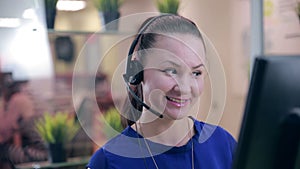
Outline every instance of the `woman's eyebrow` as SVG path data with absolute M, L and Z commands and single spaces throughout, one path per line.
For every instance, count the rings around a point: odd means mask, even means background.
M 169 64 L 176 67 L 180 67 L 180 64 L 179 64 L 175 62 L 170 60 L 165 60 L 167 61 L 163 61 L 160 65 L 167 64 Z
M 164 61 L 159 65 L 166 64 L 171 64 L 171 65 L 176 67 L 180 67 L 180 64 L 177 63 L 173 61 L 169 60 L 165 61 Z M 202 63 L 201 64 L 191 67 L 192 69 L 196 69 L 205 65 Z
M 202 66 L 204 66 L 204 64 L 200 63 L 202 64 L 200 64 L 196 66 L 192 67 L 192 69 L 196 69 Z

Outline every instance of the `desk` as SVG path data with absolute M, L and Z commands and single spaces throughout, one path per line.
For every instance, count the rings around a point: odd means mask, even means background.
M 77 157 L 75 158 L 70 158 L 66 161 L 68 162 L 55 163 L 51 163 L 47 161 L 40 162 L 36 162 L 24 163 L 16 165 L 15 166 L 16 169 L 84 169 L 88 162 L 90 158 L 88 157 Z

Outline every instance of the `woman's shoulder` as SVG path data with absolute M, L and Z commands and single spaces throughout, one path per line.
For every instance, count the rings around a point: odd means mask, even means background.
M 138 134 L 130 127 L 126 127 L 122 132 L 118 134 L 114 137 L 109 140 L 99 149 L 100 153 L 108 155 L 114 154 L 115 155 L 125 155 L 129 153 L 132 154 L 132 151 L 133 153 L 135 149 L 139 149 L 139 144 L 140 138 Z
M 140 149 L 139 144 L 139 138 L 130 127 L 125 128 L 123 132 L 117 135 L 109 140 L 94 153 L 87 167 L 94 168 L 107 168 L 111 161 L 115 161 L 115 160 L 119 161 L 123 159 L 122 157 L 136 158 L 139 153 Z
M 102 146 L 100 149 L 99 149 L 94 153 L 89 161 L 89 162 L 86 167 L 89 168 L 108 168 L 107 165 L 108 165 L 105 153 L 105 151 Z
M 232 157 L 234 153 L 237 143 L 233 136 L 230 133 L 220 126 L 207 123 L 198 121 L 195 122 L 196 133 L 196 137 L 199 144 L 200 142 L 201 147 L 209 151 L 210 152 L 225 152 L 230 156 Z
M 234 138 L 232 137 L 230 133 L 220 126 L 218 125 L 210 124 L 205 122 L 195 121 L 196 134 L 197 142 L 200 144 L 196 144 L 196 151 L 200 150 L 199 151 L 200 156 L 205 156 L 205 163 L 210 163 L 208 160 L 212 158 L 219 162 L 212 165 L 216 165 L 216 168 L 230 168 L 233 158 L 236 146 L 236 142 Z
M 222 127 L 221 126 L 208 123 L 201 121 L 195 120 L 195 126 L 196 132 L 198 136 L 200 142 L 210 141 L 217 140 L 222 140 L 230 142 L 234 144 L 236 143 L 236 141 L 232 135 L 225 129 Z

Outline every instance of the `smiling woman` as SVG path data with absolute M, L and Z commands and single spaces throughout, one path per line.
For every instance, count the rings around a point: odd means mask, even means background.
M 149 54 L 145 57 L 143 65 L 145 65 L 144 71 L 143 90 L 146 104 L 155 105 L 164 115 L 165 119 L 169 118 L 171 123 L 176 119 L 180 119 L 187 116 L 188 111 L 197 101 L 203 89 L 204 79 L 202 74 L 204 67 L 202 60 L 199 56 L 198 53 L 204 56 L 204 50 L 202 42 L 197 38 L 196 38 L 191 35 L 173 35 L 171 37 L 159 35 L 153 49 L 159 48 L 164 49 L 159 51 L 162 55 L 154 54 L 156 55 Z M 149 119 L 149 117 L 142 117 L 148 115 L 143 112 L 141 119 Z M 156 90 L 160 90 L 159 94 L 150 94 Z M 191 48 L 197 49 L 197 52 Z
M 199 99 L 203 91 L 204 81 L 204 74 L 206 63 L 206 49 L 202 35 L 195 24 L 191 21 L 181 16 L 169 14 L 150 18 L 144 22 L 139 31 L 131 46 L 128 54 L 126 71 L 124 77 L 128 91 L 128 100 L 125 104 L 125 112 L 121 113 L 127 118 L 127 128 L 120 134 L 113 138 L 96 152 L 92 157 L 87 167 L 92 169 L 127 168 L 135 169 L 146 168 L 166 169 L 171 168 L 187 168 L 230 169 L 232 161 L 234 149 L 236 142 L 230 134 L 220 127 L 209 124 L 196 120 L 199 108 Z M 210 135 L 208 139 L 202 139 L 207 136 Z

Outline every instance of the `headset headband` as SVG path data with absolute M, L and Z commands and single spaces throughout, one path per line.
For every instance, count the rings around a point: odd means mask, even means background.
M 147 29 L 156 19 L 161 18 L 165 16 L 171 16 L 175 14 L 163 14 L 155 17 L 154 17 L 151 19 L 142 27 L 134 40 L 131 45 L 128 53 L 127 60 L 126 73 L 123 75 L 124 79 L 127 83 L 136 84 L 140 83 L 140 80 L 136 80 L 135 76 L 136 76 L 137 73 L 142 73 L 140 69 L 142 69 L 142 65 L 136 65 L 141 63 L 139 63 L 133 62 L 132 57 L 137 44 L 138 44 L 140 38 L 144 33 Z
M 127 61 L 131 61 L 132 57 L 132 55 L 137 44 L 140 38 L 149 26 L 150 25 L 157 19 L 165 16 L 171 16 L 174 14 L 164 14 L 154 17 L 145 24 L 140 30 L 136 37 L 132 43 L 128 53 L 128 57 L 129 56 Z

